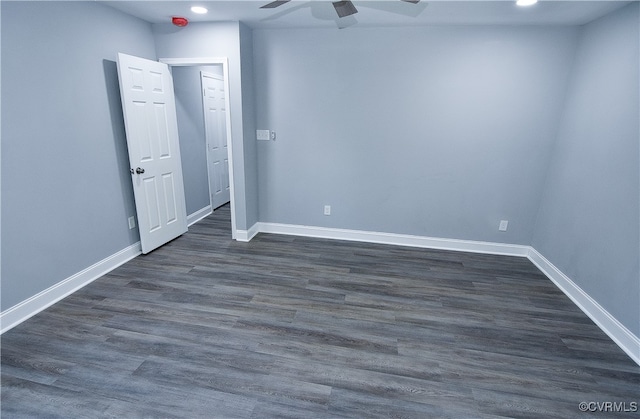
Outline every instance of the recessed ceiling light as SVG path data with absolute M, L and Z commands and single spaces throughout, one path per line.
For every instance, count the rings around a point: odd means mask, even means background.
M 198 6 L 193 6 L 192 8 L 191 6 L 191 11 L 197 14 L 205 14 L 209 11 L 206 8 Z
M 530 6 L 537 3 L 537 0 L 517 0 L 516 4 L 519 6 Z

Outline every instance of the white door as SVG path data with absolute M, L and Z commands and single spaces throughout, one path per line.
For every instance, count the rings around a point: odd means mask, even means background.
M 230 202 L 229 164 L 226 125 L 226 113 L 224 80 L 222 76 L 205 72 L 201 72 L 206 141 L 207 145 L 207 155 L 211 204 L 213 209 Z
M 186 208 L 180 156 L 173 81 L 167 65 L 157 62 L 123 54 L 118 54 L 118 69 L 133 186 L 141 241 L 142 252 L 147 253 L 186 232 L 187 228 Z

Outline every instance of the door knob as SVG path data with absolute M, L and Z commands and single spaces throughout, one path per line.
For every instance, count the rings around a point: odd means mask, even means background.
M 141 174 L 145 173 L 145 170 L 143 168 L 137 167 L 135 170 L 135 171 L 137 174 Z

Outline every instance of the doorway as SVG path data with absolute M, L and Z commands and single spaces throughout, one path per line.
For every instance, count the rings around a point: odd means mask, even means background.
M 227 202 L 230 204 L 232 238 L 236 239 L 236 229 L 233 172 L 232 146 L 230 125 L 229 88 L 227 58 L 188 58 L 186 59 L 161 59 L 160 61 L 169 65 L 173 74 L 176 91 L 176 103 L 179 123 L 181 127 L 180 140 L 183 157 L 183 169 L 185 176 L 185 191 L 187 203 L 188 220 L 190 225 L 211 214 L 215 208 Z M 228 196 L 225 202 L 212 199 L 219 187 L 211 173 L 215 158 L 210 146 L 207 142 L 205 131 L 204 93 L 201 75 L 202 71 L 215 74 L 220 80 L 220 88 L 226 94 L 219 99 L 217 107 L 223 108 L 222 120 L 216 119 L 224 128 L 221 133 L 220 143 L 225 144 L 226 158 L 222 158 L 224 167 L 222 181 L 222 190 L 227 190 Z M 181 99 L 179 89 L 187 90 L 182 94 L 189 99 Z

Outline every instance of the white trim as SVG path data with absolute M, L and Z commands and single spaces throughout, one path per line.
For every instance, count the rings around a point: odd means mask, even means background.
M 212 214 L 213 212 L 211 205 L 207 205 L 207 206 L 187 216 L 187 220 L 188 224 L 189 227 L 198 222 L 204 218 Z
M 640 338 L 636 336 L 622 324 L 596 301 L 576 284 L 567 276 L 543 256 L 538 251 L 531 247 L 528 257 L 531 262 L 535 265 L 562 291 L 605 333 L 635 362 L 640 366 Z
M 187 58 L 160 58 L 158 61 L 166 64 L 170 66 L 198 66 L 203 65 L 222 64 L 227 62 L 227 57 L 191 57 Z
M 225 98 L 226 102 L 225 106 L 230 111 L 226 113 L 227 138 L 229 166 L 230 200 L 231 223 L 232 233 L 232 239 L 237 239 L 237 232 L 235 206 L 234 167 L 233 158 L 231 114 L 230 97 L 231 94 L 229 76 L 228 61 L 228 57 L 191 57 L 187 58 L 161 58 L 157 60 L 170 66 L 187 66 L 214 65 L 221 64 L 223 69 L 223 74 L 226 93 Z
M 237 230 L 235 240 L 238 241 L 243 242 L 247 242 L 251 240 L 248 237 L 248 231 L 246 230 Z
M 529 246 L 488 242 L 438 238 L 401 234 L 342 229 L 260 222 L 258 226 L 258 232 L 300 236 L 364 242 L 424 248 L 450 250 L 457 251 L 526 257 L 529 250 Z
M 238 230 L 237 233 L 236 239 L 237 241 L 248 242 L 256 236 L 260 232 L 260 224 L 262 223 L 257 223 L 247 230 Z
M 0 313 L 0 334 L 9 330 L 52 305 L 121 265 L 141 254 L 141 244 L 138 242 L 108 257 L 35 295 Z

